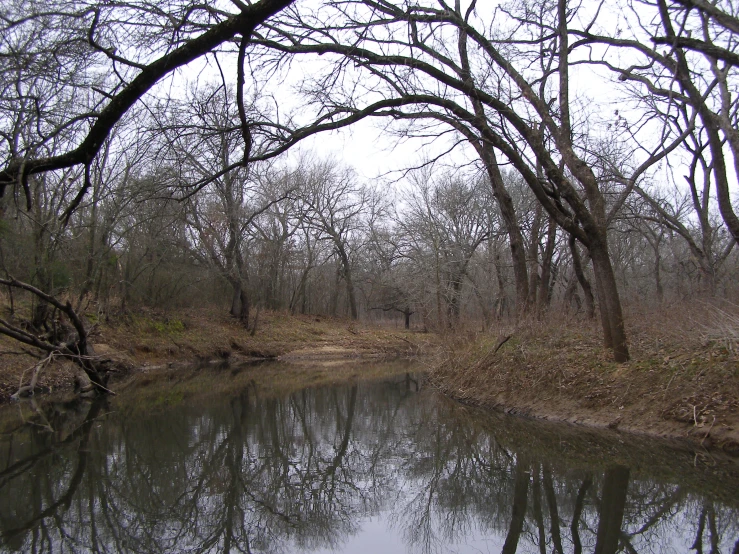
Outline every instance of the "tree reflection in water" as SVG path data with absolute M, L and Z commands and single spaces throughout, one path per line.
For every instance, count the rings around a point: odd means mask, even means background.
M 284 397 L 263 397 L 253 385 L 228 400 L 206 405 L 184 405 L 138 416 L 125 416 L 98 402 L 47 406 L 48 426 L 22 426 L 4 435 L 0 447 L 0 550 L 31 552 L 289 552 L 341 550 L 360 542 L 367 520 L 380 521 L 397 543 L 397 551 L 434 552 L 453 548 L 457 551 L 568 553 L 662 552 L 739 553 L 738 504 L 701 491 L 681 476 L 655 478 L 646 460 L 635 470 L 615 461 L 562 460 L 555 448 L 526 448 L 510 438 L 530 432 L 509 429 L 504 417 L 491 420 L 418 389 L 411 379 L 398 382 L 309 389 Z M 734 474 L 723 473 L 723 488 L 735 486 Z M 705 472 L 694 480 L 713 486 Z

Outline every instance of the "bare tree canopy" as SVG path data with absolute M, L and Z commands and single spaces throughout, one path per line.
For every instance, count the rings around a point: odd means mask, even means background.
M 253 4 L 233 3 L 234 12 L 186 2 L 167 6 L 167 10 L 148 3 L 56 3 L 54 11 L 48 10 L 46 3 L 24 2 L 6 4 L 2 12 L 4 101 L 15 107 L 10 129 L 4 129 L 4 167 L 0 176 L 0 197 L 8 186 L 22 184 L 29 206 L 31 202 L 27 181 L 29 176 L 40 172 L 90 164 L 115 126 L 133 105 L 172 72 L 238 39 L 243 51 L 256 27 L 289 4 L 293 0 L 261 0 Z M 59 152 L 48 152 L 49 141 L 62 135 L 64 143 Z M 84 194 L 90 185 L 87 178 L 79 194 Z M 52 90 L 45 88 L 50 81 Z

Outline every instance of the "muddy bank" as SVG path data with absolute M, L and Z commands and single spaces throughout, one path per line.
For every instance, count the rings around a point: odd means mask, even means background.
M 464 403 L 523 416 L 673 439 L 688 443 L 696 450 L 719 450 L 739 458 L 739 360 L 735 350 L 713 341 L 668 340 L 667 336 L 655 336 L 654 327 L 633 324 L 632 329 L 632 360 L 625 364 L 615 364 L 606 350 L 602 348 L 597 327 L 531 324 L 492 332 L 477 338 L 472 344 L 450 349 L 443 361 L 432 370 L 431 380 L 444 394 Z
M 530 417 L 681 440 L 700 450 L 720 449 L 733 456 L 739 456 L 739 349 L 731 342 L 717 339 L 686 317 L 677 325 L 665 326 L 666 314 L 640 314 L 629 322 L 632 362 L 616 365 L 602 346 L 598 326 L 578 320 L 568 323 L 527 322 L 465 335 L 461 332 L 442 339 L 446 344 L 441 352 L 437 335 L 360 324 L 342 319 L 263 312 L 255 333 L 224 314 L 198 311 L 159 313 L 151 311 L 123 315 L 112 321 L 93 321 L 92 341 L 97 355 L 113 358 L 123 370 L 113 378 L 113 391 L 123 379 L 134 377 L 146 383 L 155 372 L 164 372 L 168 381 L 190 380 L 193 364 L 214 365 L 260 359 L 279 359 L 290 362 L 292 374 L 279 374 L 280 380 L 292 377 L 301 382 L 341 373 L 343 362 L 410 357 L 433 354 L 442 361 L 428 364 L 432 383 L 450 397 L 464 403 Z M 0 402 L 5 402 L 30 376 L 29 370 L 36 360 L 4 338 L 0 340 Z M 53 362 L 41 373 L 39 393 L 71 389 L 76 369 L 69 363 Z
M 202 311 L 160 312 L 150 310 L 124 314 L 107 321 L 91 320 L 91 342 L 96 355 L 114 360 L 120 373 L 112 376 L 114 382 L 133 374 L 144 374 L 157 370 L 170 372 L 187 371 L 195 364 L 206 365 L 227 361 L 232 364 L 263 359 L 286 359 L 295 364 L 330 364 L 342 360 L 383 359 L 410 357 L 434 351 L 437 341 L 434 335 L 410 332 L 400 328 L 371 326 L 339 318 L 292 315 L 279 312 L 262 311 L 256 331 L 248 330 L 238 321 L 222 313 Z M 21 385 L 29 381 L 32 367 L 38 361 L 6 337 L 0 337 L 0 403 L 7 402 Z M 77 369 L 69 362 L 53 361 L 41 372 L 37 393 L 46 393 L 72 389 Z

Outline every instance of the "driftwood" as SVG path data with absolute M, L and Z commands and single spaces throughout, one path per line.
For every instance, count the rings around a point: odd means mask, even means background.
M 49 305 L 61 314 L 59 319 L 53 321 L 50 329 L 41 329 L 31 324 L 0 318 L 0 333 L 41 351 L 45 354 L 39 362 L 33 366 L 31 380 L 28 385 L 21 384 L 14 397 L 33 395 L 40 373 L 55 359 L 65 359 L 70 360 L 82 369 L 95 392 L 106 394 L 110 392 L 106 385 L 110 371 L 115 363 L 108 358 L 95 356 L 88 342 L 89 331 L 69 301 L 64 302 L 32 285 L 10 278 L 0 280 L 0 285 L 25 291 L 36 297 L 36 299 Z M 63 316 L 67 318 L 72 327 L 63 321 Z
M 32 374 L 30 382 L 28 385 L 23 385 L 23 381 L 26 373 L 25 370 L 21 376 L 21 380 L 18 391 L 10 397 L 16 400 L 22 397 L 31 396 L 34 394 L 40 373 L 53 361 L 54 355 L 50 354 L 38 362 L 32 367 Z

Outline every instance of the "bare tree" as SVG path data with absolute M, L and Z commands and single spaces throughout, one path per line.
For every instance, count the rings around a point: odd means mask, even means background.
M 426 180 L 429 176 L 427 172 L 418 172 L 416 176 L 415 188 L 406 196 L 405 202 L 408 206 L 404 213 L 398 215 L 398 226 L 401 236 L 401 252 L 403 256 L 422 268 L 427 280 L 433 283 L 438 326 L 453 327 L 459 322 L 463 287 L 468 275 L 469 266 L 473 256 L 482 243 L 490 237 L 486 205 L 493 202 L 485 179 L 472 180 L 449 173 L 443 174 L 432 180 Z
M 626 12 L 616 34 L 604 31 L 600 33 L 587 29 L 575 32 L 578 45 L 602 44 L 612 46 L 620 53 L 627 52 L 626 63 L 608 57 L 599 61 L 617 74 L 620 81 L 631 84 L 645 105 L 669 125 L 687 126 L 683 133 L 686 137 L 693 125 L 700 126 L 702 156 L 709 156 L 720 213 L 735 240 L 739 240 L 739 222 L 731 202 L 727 164 L 724 143 L 728 146 L 734 160 L 735 177 L 739 175 L 739 134 L 737 128 L 736 75 L 739 70 L 736 38 L 739 28 L 736 17 L 722 5 L 682 0 L 658 0 L 654 3 L 639 2 Z M 695 139 L 688 149 L 695 151 Z M 643 13 L 650 13 L 653 17 L 650 21 Z
M 171 167 L 170 174 L 164 183 L 171 197 L 184 200 L 187 220 L 195 254 L 206 264 L 211 265 L 232 287 L 231 314 L 248 324 L 251 304 L 247 245 L 248 231 L 258 217 L 287 196 L 286 190 L 265 190 L 260 187 L 260 182 L 251 177 L 249 167 L 231 168 L 243 159 L 243 137 L 238 123 L 239 109 L 234 101 L 234 92 L 223 84 L 194 96 L 178 110 L 169 110 L 159 122 L 159 131 L 165 142 L 161 155 L 165 167 Z
M 81 165 L 87 167 L 98 154 L 113 128 L 128 111 L 169 74 L 234 41 L 238 41 L 237 86 L 241 94 L 244 82 L 244 51 L 255 28 L 290 4 L 293 0 L 261 0 L 253 4 L 234 3 L 235 13 L 206 6 L 191 6 L 187 3 L 171 4 L 164 10 L 145 2 L 79 5 L 73 2 L 57 4 L 52 12 L 44 4 L 33 2 L 6 5 L 2 12 L 3 58 L 22 79 L 39 75 L 55 85 L 57 96 L 82 100 L 68 103 L 70 108 L 61 113 L 33 101 L 37 116 L 33 134 L 25 144 L 17 145 L 6 139 L 4 167 L 0 173 L 0 195 L 10 186 L 20 186 L 25 192 L 27 204 L 32 202 L 27 178 L 34 174 Z M 45 155 L 38 148 L 61 133 L 68 137 L 68 145 L 62 152 Z M 240 121 L 245 142 L 243 161 L 248 158 L 250 146 L 248 126 L 244 116 Z M 82 63 L 93 73 L 103 77 L 86 82 L 78 77 Z M 14 44 L 30 34 L 37 37 L 39 42 L 29 42 L 19 51 Z M 35 93 L 19 89 L 10 101 L 15 103 Z M 91 187 L 86 179 L 77 193 L 80 200 Z M 69 62 L 59 65 L 59 50 Z
M 33 394 L 38 376 L 48 362 L 52 361 L 55 357 L 70 360 L 83 370 L 97 392 L 105 392 L 111 366 L 111 360 L 94 356 L 93 350 L 88 342 L 89 329 L 68 301 L 64 303 L 30 284 L 19 281 L 14 278 L 0 279 L 0 284 L 29 293 L 36 299 L 51 307 L 53 320 L 50 329 L 45 332 L 31 328 L 26 328 L 18 322 L 0 318 L 0 333 L 43 352 L 45 356 L 39 356 L 40 360 L 34 367 L 30 384 L 21 388 L 18 393 Z
M 424 108 L 430 106 L 465 122 L 480 120 L 479 107 L 485 110 L 487 124 L 474 127 L 485 141 L 502 154 L 521 174 L 549 215 L 561 226 L 589 249 L 595 272 L 605 342 L 620 362 L 629 358 L 619 294 L 609 254 L 607 235 L 608 216 L 603 191 L 570 116 L 569 63 L 576 45 L 569 45 L 569 29 L 576 13 L 563 0 L 557 4 L 538 3 L 534 15 L 507 13 L 514 25 L 531 33 L 532 39 L 518 40 L 503 29 L 497 32 L 475 17 L 475 2 L 463 12 L 458 4 L 437 8 L 414 3 L 404 10 L 387 0 L 378 0 L 367 5 L 357 2 L 343 3 L 335 13 L 325 9 L 313 14 L 287 12 L 256 42 L 279 52 L 311 54 L 336 54 L 336 64 L 328 67 L 328 73 L 315 81 L 316 94 L 333 108 L 343 105 L 348 113 L 359 111 L 347 105 L 344 85 L 350 79 L 355 89 L 380 91 L 386 100 L 375 102 L 375 115 L 387 115 L 397 118 L 424 116 Z M 639 176 L 679 144 L 681 137 L 666 137 L 626 179 L 622 196 L 627 198 Z M 453 37 L 474 44 L 475 59 L 469 63 L 472 79 L 467 76 L 466 48 L 461 56 L 447 47 Z M 350 43 L 344 32 L 353 33 L 359 25 L 366 31 Z M 539 60 L 536 74 L 527 59 Z M 349 73 L 346 58 L 354 62 Z
M 313 163 L 302 169 L 299 175 L 301 196 L 306 207 L 305 220 L 309 225 L 321 233 L 323 239 L 330 243 L 338 260 L 337 279 L 344 280 L 351 318 L 358 319 L 358 308 L 354 274 L 355 260 L 362 243 L 362 237 L 364 224 L 362 216 L 371 202 L 371 191 L 357 182 L 357 177 L 350 168 L 342 167 L 331 159 Z

